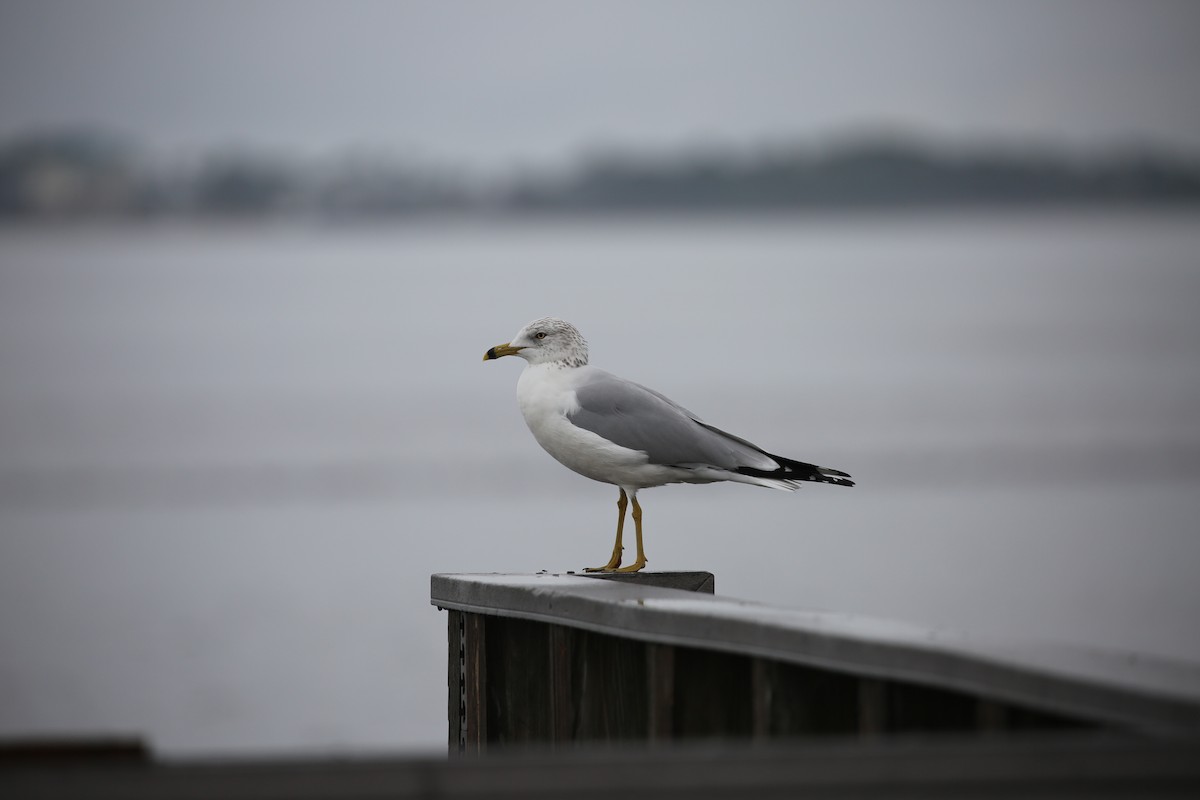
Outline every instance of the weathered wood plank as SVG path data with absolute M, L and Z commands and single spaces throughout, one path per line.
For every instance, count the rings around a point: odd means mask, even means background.
M 1004 704 L 988 699 L 977 699 L 976 704 L 976 712 L 975 719 L 977 728 L 982 732 L 999 732 L 1005 730 L 1008 726 L 1009 709 Z
M 858 728 L 860 737 L 871 738 L 880 736 L 885 732 L 887 725 L 887 704 L 888 686 L 884 681 L 873 678 L 860 678 L 858 682 Z
M 979 698 L 964 693 L 899 682 L 890 682 L 887 700 L 887 732 L 893 734 L 920 733 L 965 732 L 979 729 Z
M 547 632 L 549 643 L 549 669 L 551 716 L 551 743 L 558 745 L 569 743 L 575 739 L 577 714 L 575 705 L 572 654 L 576 644 L 577 631 L 561 625 L 547 625 Z
M 777 677 L 775 662 L 760 658 L 752 658 L 751 664 L 752 729 L 750 734 L 755 741 L 764 741 L 770 738 L 773 732 L 772 713 L 775 701 L 775 692 Z
M 768 659 L 837 674 L 927 686 L 1029 710 L 1010 717 L 1011 729 L 1087 722 L 1155 733 L 1200 732 L 1200 666 L 1113 654 L 1044 643 L 1016 645 L 994 643 L 899 622 L 827 612 L 795 611 L 621 580 L 598 580 L 571 575 L 542 574 L 534 575 L 434 575 L 431 600 L 438 605 L 463 611 L 555 623 L 593 634 L 608 634 L 629 642 L 650 642 Z M 573 681 L 582 667 L 575 662 Z
M 648 698 L 648 739 L 653 742 L 669 741 L 675 734 L 674 723 L 676 689 L 675 680 L 675 648 L 668 645 L 646 644 L 646 651 Z
M 650 586 L 702 593 L 711 595 L 715 593 L 715 576 L 709 572 L 649 572 L 644 571 L 636 573 L 585 573 L 583 577 L 605 580 L 639 586 Z
M 463 701 L 464 695 L 463 631 L 464 612 L 448 609 L 447 616 L 447 689 L 448 747 L 450 753 L 459 753 L 464 749 L 462 720 L 464 711 Z
M 858 680 L 855 676 L 764 659 L 756 659 L 764 680 L 770 684 L 770 706 L 763 711 L 767 716 L 759 725 L 771 737 L 851 736 L 859 730 Z
M 551 662 L 550 645 L 546 624 L 498 616 L 487 619 L 486 654 L 487 741 L 489 745 L 508 745 L 551 742 L 553 736 L 550 666 Z
M 749 659 L 731 654 L 694 648 L 677 648 L 675 654 L 675 693 L 674 726 L 675 736 L 682 738 L 749 738 L 753 728 L 752 716 L 753 712 L 751 667 Z
M 464 618 L 464 704 L 462 742 L 462 751 L 467 754 L 478 754 L 487 747 L 487 698 L 486 617 L 475 613 L 465 613 Z
M 648 728 L 646 645 L 642 642 L 601 634 L 582 632 L 578 635 L 572 667 L 576 701 L 576 728 L 578 741 L 636 741 L 645 739 Z

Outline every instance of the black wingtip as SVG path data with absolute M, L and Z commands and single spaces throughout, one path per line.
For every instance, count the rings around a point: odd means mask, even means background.
M 841 486 L 852 487 L 856 485 L 848 473 L 835 469 L 822 467 L 774 455 L 767 454 L 781 465 L 778 470 L 765 470 L 748 467 L 740 467 L 737 472 L 751 476 L 790 481 L 804 481 L 824 483 Z

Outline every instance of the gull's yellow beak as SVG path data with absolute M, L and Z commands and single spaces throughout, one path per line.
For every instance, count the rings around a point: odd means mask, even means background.
M 525 348 L 519 347 L 513 347 L 508 343 L 504 343 L 491 348 L 486 352 L 483 358 L 484 361 L 496 359 L 504 356 L 515 355 Z

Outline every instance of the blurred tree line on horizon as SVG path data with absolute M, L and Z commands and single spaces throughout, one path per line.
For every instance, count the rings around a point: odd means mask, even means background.
M 333 158 L 301 160 L 245 151 L 228 151 L 206 156 L 191 164 L 157 165 L 134 145 L 117 137 L 86 131 L 25 136 L 0 143 L 0 219 L 66 221 L 92 219 L 222 219 L 296 217 L 343 219 L 391 218 L 434 213 L 506 215 L 511 214 L 805 210 L 861 210 L 1025 206 L 1165 206 L 1200 203 L 1200 160 L 1149 148 L 1085 157 L 1049 147 L 940 149 L 911 138 L 881 136 L 848 140 L 829 148 L 794 147 L 753 154 L 728 150 L 653 155 L 626 149 L 582 159 L 568 172 L 530 170 L 498 182 L 455 170 L 406 163 L 392 156 L 349 154 Z

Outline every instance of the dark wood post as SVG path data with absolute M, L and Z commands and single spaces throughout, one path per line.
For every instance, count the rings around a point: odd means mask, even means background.
M 882 735 L 886 731 L 887 717 L 887 688 L 884 681 L 873 678 L 861 678 L 858 682 L 859 732 L 861 737 L 874 737 Z
M 468 754 L 478 754 L 486 749 L 487 739 L 487 699 L 486 616 L 467 612 L 464 616 L 463 635 L 464 697 L 460 739 L 462 743 L 461 751 Z
M 573 684 L 572 655 L 575 645 L 576 632 L 565 626 L 552 624 L 548 626 L 549 648 L 549 668 L 551 723 L 551 742 L 556 746 L 571 742 L 575 737 L 576 707 L 572 688 Z
M 448 746 L 450 754 L 458 754 L 463 748 L 463 729 L 462 724 L 464 699 L 463 624 L 464 612 L 451 609 L 447 611 L 448 615 L 447 633 L 448 653 L 447 676 L 448 718 Z
M 771 735 L 771 712 L 773 701 L 775 672 L 764 658 L 754 658 L 751 665 L 752 729 L 752 737 L 757 740 L 767 740 Z
M 674 735 L 675 681 L 675 650 L 674 646 L 649 643 L 646 646 L 648 721 L 648 738 L 652 741 L 669 741 Z

